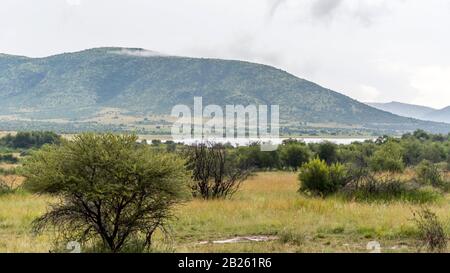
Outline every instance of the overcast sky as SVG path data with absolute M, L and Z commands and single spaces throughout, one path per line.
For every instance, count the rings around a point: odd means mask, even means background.
M 236 0 L 12 0 L 2 0 L 0 4 L 0 52 L 35 57 L 80 50 L 93 47 L 108 46 L 139 47 L 175 55 L 246 60 L 272 65 L 304 78 L 362 101 L 374 101 L 387 102 L 392 100 L 419 104 L 441 108 L 450 104 L 450 1 L 445 0 Z

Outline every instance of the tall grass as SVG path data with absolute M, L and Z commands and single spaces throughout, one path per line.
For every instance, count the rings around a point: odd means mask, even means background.
M 418 231 L 411 219 L 411 211 L 419 209 L 419 204 L 397 200 L 386 202 L 358 202 L 350 200 L 344 200 L 338 196 L 331 196 L 325 199 L 306 197 L 297 192 L 299 186 L 296 173 L 275 172 L 271 173 L 259 173 L 247 180 L 233 198 L 226 200 L 215 200 L 207 201 L 195 199 L 183 205 L 178 206 L 174 212 L 175 217 L 171 222 L 170 227 L 172 236 L 168 239 L 159 234 L 155 239 L 155 251 L 214 252 L 365 252 L 367 241 L 376 240 L 381 243 L 384 251 L 416 251 L 414 245 Z M 47 205 L 53 201 L 51 198 L 23 193 L 0 196 L 0 252 L 47 252 L 53 248 L 49 233 L 35 238 L 31 232 L 31 221 L 46 211 Z M 250 235 L 271 235 L 278 236 L 279 240 L 267 242 L 229 244 L 197 244 L 202 241 L 225 239 Z M 428 204 L 431 210 L 444 222 L 449 221 L 450 200 L 449 195 L 445 195 L 442 201 Z

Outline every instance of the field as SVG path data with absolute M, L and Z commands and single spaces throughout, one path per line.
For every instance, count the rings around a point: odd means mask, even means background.
M 367 252 L 367 242 L 376 241 L 380 243 L 383 252 L 418 252 L 416 236 L 417 231 L 412 220 L 414 211 L 421 206 L 399 201 L 387 203 L 372 203 L 345 201 L 335 196 L 324 199 L 307 197 L 297 193 L 298 185 L 296 173 L 272 172 L 270 173 L 259 173 L 245 181 L 240 191 L 230 199 L 212 201 L 192 200 L 176 208 L 171 225 L 171 236 L 163 237 L 160 233 L 155 240 L 154 251 L 163 252 Z M 45 211 L 48 204 L 53 199 L 21 192 L 0 196 L 0 252 L 49 252 L 53 247 L 49 234 L 34 236 L 31 232 L 31 221 Z M 445 224 L 449 221 L 450 198 L 446 195 L 443 199 L 428 205 L 440 218 Z M 219 241 L 248 236 L 261 236 L 256 238 L 269 240 L 260 242 L 249 241 L 235 242 L 221 242 Z

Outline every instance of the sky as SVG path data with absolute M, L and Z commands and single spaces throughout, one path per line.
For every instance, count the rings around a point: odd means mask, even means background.
M 450 105 L 450 1 L 444 0 L 214 0 L 2 0 L 0 4 L 0 53 L 39 57 L 103 46 L 137 47 L 172 55 L 243 60 L 271 65 L 293 74 L 364 102 L 382 102 L 397 101 L 441 108 Z

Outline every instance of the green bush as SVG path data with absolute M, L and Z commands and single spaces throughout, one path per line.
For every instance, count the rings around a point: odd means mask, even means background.
M 402 201 L 414 203 L 424 203 L 436 201 L 438 199 L 442 196 L 440 191 L 432 187 L 419 187 L 416 183 L 404 182 L 390 176 L 378 177 L 370 173 L 367 173 L 347 184 L 346 187 L 341 190 L 340 193 L 345 199 L 359 201 L 365 201 L 369 202 L 380 201 L 384 202 L 388 201 Z
M 299 144 L 295 143 L 297 144 L 290 144 L 284 145 L 281 149 L 280 153 L 281 153 L 280 157 L 283 164 L 285 168 L 293 169 L 295 171 L 305 163 L 309 161 L 310 157 L 310 151 L 306 145 Z
M 329 165 L 330 178 L 333 184 L 334 184 L 338 186 L 338 188 L 344 187 L 348 181 L 349 178 L 347 170 L 344 165 L 337 163 L 330 166 Z
M 374 153 L 370 160 L 369 164 L 372 170 L 376 172 L 382 172 L 386 171 L 396 173 L 400 173 L 404 171 L 405 166 L 403 160 L 403 154 L 401 146 L 399 144 L 392 141 L 388 141 L 387 143 L 383 144 L 381 148 Z
M 431 162 L 427 160 L 423 160 L 416 168 L 416 174 L 418 182 L 424 185 L 431 185 L 435 187 L 440 187 L 444 184 L 444 180 L 437 166 Z
M 406 139 L 402 141 L 403 155 L 403 160 L 407 166 L 413 166 L 418 164 L 423 156 L 423 152 L 424 146 L 419 140 L 415 139 Z
M 280 161 L 280 154 L 278 150 L 269 152 L 265 151 L 261 151 L 261 147 L 259 143 L 254 143 L 246 147 L 241 147 L 237 148 L 238 160 L 240 166 L 247 168 L 250 166 L 258 170 L 267 170 L 280 169 L 281 166 Z
M 334 193 L 341 187 L 345 184 L 346 179 L 345 172 L 345 168 L 340 164 L 333 164 L 332 166 L 328 166 L 325 161 L 317 158 L 303 165 L 300 169 L 299 179 L 301 184 L 300 189 L 301 192 L 307 193 L 315 195 L 325 196 Z
M 338 158 L 338 152 L 337 154 L 338 145 L 328 141 L 319 144 L 318 149 L 317 155 L 320 159 L 324 160 L 327 164 L 331 164 L 337 162 Z
M 0 162 L 4 162 L 13 164 L 18 163 L 19 160 L 12 154 L 4 154 L 0 155 Z
M 434 163 L 437 163 L 445 161 L 446 157 L 445 149 L 443 145 L 440 143 L 433 142 L 431 143 L 427 143 L 427 145 L 423 148 L 422 155 L 422 159 L 430 161 Z
M 19 132 L 15 135 L 8 134 L 0 139 L 0 145 L 10 148 L 17 149 L 21 149 L 38 148 L 46 144 L 57 144 L 61 142 L 61 137 L 53 132 L 48 132 L 35 131 L 31 132 Z

